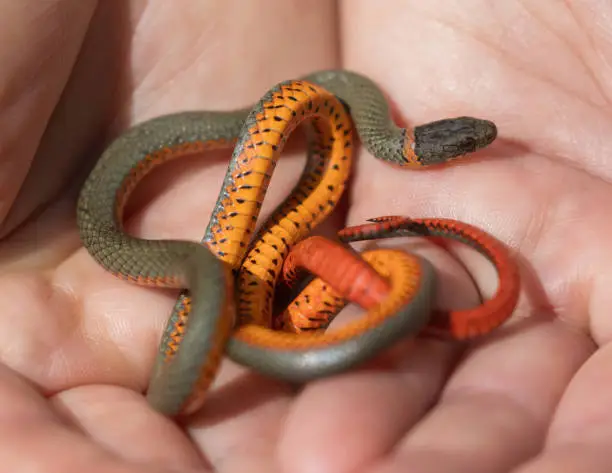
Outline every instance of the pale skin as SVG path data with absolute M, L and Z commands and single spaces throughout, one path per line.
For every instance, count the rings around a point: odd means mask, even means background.
M 4 239 L 0 245 L 0 461 L 3 471 L 173 472 L 180 471 L 331 473 L 460 472 L 609 472 L 612 437 L 612 355 L 609 350 L 611 261 L 609 209 L 612 205 L 609 96 L 610 37 L 603 26 L 612 13 L 609 2 L 470 1 L 398 2 L 345 1 L 335 18 L 331 2 L 262 2 L 164 1 L 103 2 L 30 0 L 0 2 L 0 215 Z M 360 151 L 348 211 L 338 214 L 327 230 L 382 214 L 458 218 L 490 231 L 519 254 L 524 290 L 513 321 L 491 336 L 463 349 L 437 339 L 406 340 L 361 369 L 296 389 L 225 362 L 204 411 L 180 426 L 150 409 L 143 396 L 160 335 L 176 294 L 137 287 L 106 274 L 80 245 L 74 220 L 74 200 L 80 180 L 78 166 L 95 160 L 103 144 L 130 125 L 161 114 L 188 109 L 231 109 L 253 103 L 274 83 L 320 69 L 343 66 L 371 76 L 392 99 L 402 119 L 413 125 L 449 116 L 470 115 L 496 121 L 500 134 L 495 144 L 464 165 L 433 171 L 398 171 Z M 230 153 L 220 153 L 179 162 L 145 182 L 133 200 L 127 230 L 143 237 L 201 238 Z M 451 246 L 456 258 L 427 242 L 398 240 L 383 243 L 421 253 L 435 264 L 440 278 L 439 306 L 468 307 L 477 303 L 477 287 L 489 296 L 497 284 L 490 265 L 462 247 Z M 288 191 L 304 160 L 297 146 L 283 155 L 265 205 L 264 217 Z

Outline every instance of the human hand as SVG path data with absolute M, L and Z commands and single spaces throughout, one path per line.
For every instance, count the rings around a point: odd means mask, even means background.
M 4 394 L 0 457 L 7 471 L 23 471 L 35 464 L 42 471 L 260 471 L 390 473 L 410 469 L 421 472 L 494 471 L 607 471 L 606 440 L 606 339 L 606 208 L 605 115 L 599 110 L 605 102 L 604 64 L 597 61 L 607 53 L 604 30 L 582 42 L 580 33 L 606 16 L 606 5 L 575 7 L 570 13 L 553 6 L 434 2 L 386 2 L 384 7 L 357 1 L 341 4 L 342 56 L 336 55 L 339 34 L 330 2 L 258 2 L 256 6 L 198 1 L 180 9 L 163 2 L 105 2 L 94 14 L 95 2 L 54 1 L 5 5 L 3 60 L 1 163 L 8 178 L 2 184 L 5 234 L 26 219 L 0 246 L 3 271 L 0 287 L 2 338 L 0 390 Z M 364 73 L 384 88 L 403 118 L 413 125 L 450 116 L 469 115 L 496 121 L 500 135 L 494 145 L 463 164 L 432 171 L 400 171 L 359 152 L 346 224 L 362 223 L 365 218 L 384 214 L 458 218 L 487 230 L 520 252 L 525 292 L 514 321 L 464 351 L 450 343 L 426 339 L 401 343 L 361 369 L 308 385 L 298 393 L 285 384 L 265 379 L 226 362 L 201 414 L 180 426 L 150 410 L 140 392 L 146 388 L 155 349 L 176 294 L 129 285 L 102 271 L 80 245 L 73 217 L 79 167 L 99 157 L 100 142 L 147 118 L 184 109 L 231 109 L 255 102 L 273 83 L 321 69 L 341 66 Z M 148 179 L 133 198 L 127 230 L 146 238 L 201 239 L 227 163 L 227 153 L 182 161 Z M 382 243 L 415 251 L 430 259 L 440 272 L 440 305 L 456 307 L 477 304 L 478 294 L 463 266 L 449 255 L 423 241 L 393 240 Z M 285 196 L 298 175 L 304 158 L 297 150 L 285 153 L 276 171 L 262 218 Z M 495 289 L 492 267 L 460 246 L 456 252 L 485 295 Z M 49 204 L 42 213 L 31 213 L 41 204 Z M 577 51 L 589 67 L 574 59 Z M 340 225 L 341 213 L 330 224 Z

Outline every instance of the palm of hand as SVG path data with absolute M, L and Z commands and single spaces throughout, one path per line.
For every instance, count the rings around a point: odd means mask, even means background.
M 435 340 L 408 341 L 361 370 L 312 384 L 300 392 L 226 364 L 204 412 L 181 428 L 150 410 L 139 392 L 145 387 L 157 341 L 174 296 L 126 284 L 104 273 L 79 245 L 72 217 L 74 192 L 69 192 L 5 240 L 0 250 L 4 269 L 0 284 L 2 337 L 0 389 L 4 397 L 0 457 L 9 471 L 21 471 L 27 461 L 50 469 L 113 471 L 171 471 L 207 465 L 217 471 L 362 471 L 388 473 L 413 468 L 417 471 L 514 471 L 606 471 L 607 380 L 607 282 L 611 276 L 607 262 L 605 200 L 612 197 L 607 180 L 612 170 L 605 160 L 605 58 L 610 49 L 601 30 L 585 40 L 587 28 L 607 12 L 535 10 L 536 6 L 501 4 L 506 12 L 473 3 L 442 12 L 388 5 L 373 12 L 370 5 L 353 2 L 345 14 L 343 66 L 367 73 L 385 88 L 401 113 L 414 124 L 463 113 L 495 120 L 502 136 L 474 162 L 429 172 L 399 172 L 363 154 L 356 168 L 347 222 L 360 223 L 367 217 L 384 214 L 460 218 L 488 230 L 522 253 L 524 294 L 514 323 L 459 355 L 457 348 Z M 111 3 L 99 8 L 65 94 L 55 103 L 70 71 L 65 59 L 76 54 L 93 7 L 70 7 L 59 1 L 51 16 L 30 16 L 19 25 L 25 52 L 19 58 L 7 56 L 7 77 L 40 81 L 11 95 L 20 107 L 3 107 L 4 130 L 17 130 L 13 142 L 7 132 L 0 142 L 6 175 L 17 176 L 3 184 L 4 202 L 14 202 L 4 228 L 9 229 L 48 195 L 33 189 L 65 188 L 78 158 L 99 138 L 109 116 L 123 118 L 111 129 L 183 108 L 226 109 L 253 102 L 274 82 L 338 64 L 329 45 L 336 33 L 325 1 L 307 15 L 291 2 L 272 8 L 284 20 L 252 41 L 247 30 L 260 23 L 258 11 L 229 9 L 193 3 L 192 10 L 170 11 L 154 2 L 129 16 Z M 188 160 L 148 180 L 134 200 L 134 215 L 127 228 L 145 237 L 200 238 L 228 158 L 224 155 Z M 430 257 L 440 271 L 443 305 L 476 304 L 476 292 L 457 260 L 422 242 L 389 241 Z M 286 194 L 302 163 L 288 152 L 280 165 L 265 205 L 268 211 Z M 109 41 L 110 21 L 133 29 L 130 54 L 105 57 L 97 48 Z M 457 252 L 486 293 L 496 285 L 489 266 L 457 247 Z M 42 43 L 50 38 L 60 43 L 59 53 L 41 65 Z M 29 179 L 23 182 L 34 145 L 46 127 Z M 108 71 L 127 71 L 131 76 L 108 77 Z M 285 34 L 296 40 L 290 45 L 276 41 Z M 513 31 L 502 18 L 515 14 Z M 115 41 L 120 53 L 126 53 L 124 38 Z M 226 61 L 230 50 L 242 61 Z M 321 28 L 321 18 L 330 17 L 328 28 Z M 583 428 L 579 442 L 574 436 L 577 427 Z M 543 450 L 528 466 L 518 467 Z

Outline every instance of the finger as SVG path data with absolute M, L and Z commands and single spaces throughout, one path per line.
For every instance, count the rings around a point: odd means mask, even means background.
M 283 436 L 279 445 L 282 464 L 286 471 L 304 472 L 351 472 L 370 464 L 388 452 L 406 430 L 410 428 L 427 410 L 439 392 L 453 363 L 453 351 L 439 342 L 409 341 L 398 344 L 361 369 L 309 384 L 294 404 L 287 418 Z
M 22 2 L 3 2 L 0 6 L 0 60 L 3 65 L 0 82 L 0 127 L 3 131 L 0 141 L 0 175 L 4 177 L 0 181 L 0 195 L 4 204 L 0 210 L 0 235 L 4 235 L 22 221 L 32 208 L 43 201 L 44 188 L 26 187 L 22 195 L 28 202 L 11 210 L 11 206 L 21 189 L 49 121 L 68 80 L 97 2 L 85 1 L 54 0 L 49 2 L 26 1 Z M 56 157 L 56 169 L 52 165 L 46 168 L 55 171 L 62 159 Z M 9 209 L 16 215 L 6 221 Z M 48 174 L 44 177 L 51 183 L 55 180 Z
M 211 471 L 206 461 L 199 453 L 192 442 L 173 421 L 153 411 L 142 396 L 130 390 L 104 385 L 90 385 L 61 392 L 52 399 L 53 407 L 66 421 L 76 426 L 83 435 L 99 448 L 130 464 L 154 467 L 154 469 L 166 468 L 170 471 Z
M 516 469 L 517 473 L 541 473 L 556 472 L 565 473 L 586 471 L 596 473 L 610 471 L 610 449 L 612 445 L 612 415 L 610 411 L 610 399 L 612 395 L 612 351 L 609 344 L 600 348 L 580 369 L 572 379 L 559 404 L 552 420 L 542 453 L 526 466 Z
M 484 471 L 508 471 L 537 453 L 542 446 L 550 420 L 568 382 L 594 348 L 586 337 L 568 329 L 562 323 L 552 322 L 531 323 L 528 328 L 519 323 L 502 329 L 468 354 L 451 378 L 439 402 L 427 417 L 405 436 L 390 458 L 382 461 L 372 472 L 387 473 L 404 471 L 408 464 L 420 471 L 472 471 L 476 464 Z
M 153 466 L 147 467 L 129 463 L 117 456 L 98 446 L 80 430 L 80 427 L 52 410 L 49 403 L 45 400 L 27 383 L 5 367 L 0 364 L 0 438 L 2 465 L 8 471 L 85 471 L 111 473 L 143 473 L 147 471 L 161 471 L 158 467 Z
M 269 379 L 252 372 L 248 372 L 227 360 L 223 365 L 203 408 L 193 417 L 187 420 L 187 428 L 190 435 L 206 454 L 208 460 L 216 472 L 239 471 L 260 472 L 279 471 L 277 457 L 278 443 L 283 434 L 283 429 L 286 413 L 294 397 L 293 389 L 285 383 Z
M 145 365 L 150 366 L 155 350 L 142 348 L 155 345 L 163 325 L 163 311 L 171 311 L 172 303 L 170 294 L 123 283 L 92 262 L 83 263 L 86 254 L 79 257 L 70 259 L 52 272 L 33 271 L 8 273 L 0 276 L 0 300 L 6 308 L 0 319 L 2 346 L 1 358 L 3 362 L 50 394 L 80 385 L 98 382 L 121 385 L 141 390 L 144 386 L 148 375 L 143 369 Z M 159 319 L 149 314 L 159 314 Z

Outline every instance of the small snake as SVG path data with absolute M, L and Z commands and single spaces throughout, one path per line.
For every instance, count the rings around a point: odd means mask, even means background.
M 269 323 L 272 290 L 288 248 L 306 235 L 335 208 L 349 175 L 352 158 L 352 123 L 366 149 L 380 160 L 415 169 L 443 163 L 489 145 L 497 136 L 496 126 L 490 121 L 466 117 L 440 120 L 408 130 L 393 124 L 385 97 L 369 78 L 347 71 L 321 71 L 296 81 L 285 81 L 272 88 L 252 109 L 223 112 L 185 112 L 152 119 L 128 130 L 109 145 L 84 183 L 77 205 L 77 222 L 84 247 L 99 264 L 116 276 L 140 285 L 186 289 L 178 298 L 162 338 L 146 397 L 154 408 L 169 415 L 194 412 L 202 403 L 223 354 L 256 370 L 285 379 L 302 381 L 338 372 L 364 358 L 360 353 L 371 353 L 374 329 L 330 338 L 303 338 L 279 333 L 270 338 L 271 329 L 258 325 Z M 208 150 L 229 148 L 236 145 L 203 241 L 206 245 L 180 240 L 146 240 L 126 234 L 122 227 L 123 209 L 136 185 L 155 167 L 170 160 Z M 312 135 L 308 164 L 296 188 L 256 235 L 253 230 L 276 163 L 289 133 L 304 120 L 311 121 Z M 425 290 L 417 292 L 402 314 L 404 320 L 420 317 L 427 304 Z M 391 332 L 387 331 L 378 337 L 380 347 Z M 234 313 L 239 321 L 234 329 Z M 234 286 L 233 271 L 238 273 Z

